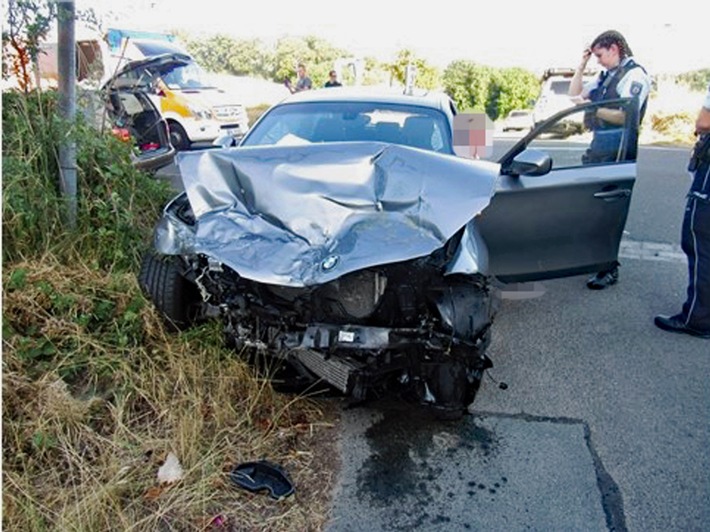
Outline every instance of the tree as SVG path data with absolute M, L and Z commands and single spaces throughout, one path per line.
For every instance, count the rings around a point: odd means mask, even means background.
M 196 60 L 200 64 L 208 71 L 236 75 L 243 75 L 267 77 L 272 67 L 272 59 L 264 44 L 259 39 L 235 39 L 225 35 L 215 35 L 206 39 L 187 41 L 187 48 Z
M 487 115 L 493 120 L 506 115 L 513 109 L 528 108 L 539 92 L 540 83 L 538 77 L 531 72 L 524 69 L 515 67 L 495 70 L 492 75 L 488 89 L 488 93 L 485 110 Z
M 364 58 L 364 66 L 363 85 L 376 85 L 386 83 L 388 75 L 385 71 L 381 63 L 374 57 L 369 56 Z
M 477 64 L 468 60 L 458 60 L 449 64 L 444 72 L 444 87 L 459 109 L 463 111 L 472 110 L 483 111 L 493 120 L 505 115 L 512 109 L 529 107 L 538 94 L 540 83 L 534 73 L 521 68 L 508 68 L 498 69 Z
M 443 79 L 444 89 L 454 101 L 459 109 L 463 111 L 468 110 L 485 111 L 488 103 L 489 88 L 494 72 L 493 68 L 477 64 L 468 60 L 456 60 L 448 65 L 444 72 Z
M 3 79 L 13 74 L 17 78 L 19 86 L 24 92 L 28 92 L 32 85 L 31 73 L 33 64 L 37 61 L 40 51 L 40 44 L 46 37 L 56 16 L 56 3 L 40 0 L 9 0 L 5 8 L 5 17 L 7 21 L 2 33 L 3 53 Z
M 710 69 L 702 69 L 684 73 L 677 76 L 677 81 L 687 84 L 692 90 L 701 91 L 705 91 L 710 83 Z
M 423 59 L 417 57 L 412 50 L 404 49 L 398 52 L 396 58 L 393 62 L 384 65 L 385 70 L 390 73 L 391 78 L 397 81 L 403 85 L 406 83 L 406 74 L 407 66 L 411 64 L 416 67 L 417 71 L 415 85 L 422 88 L 429 89 L 438 89 L 441 85 L 441 79 L 440 74 L 437 68 L 429 64 Z
M 308 75 L 312 79 L 314 87 L 323 85 L 327 79 L 328 71 L 332 69 L 335 60 L 344 57 L 350 57 L 350 53 L 345 50 L 337 48 L 325 40 L 315 36 L 295 37 L 290 36 L 279 39 L 275 48 L 271 77 L 275 82 L 280 82 L 287 78 L 293 78 L 298 63 L 303 63 L 307 68 Z

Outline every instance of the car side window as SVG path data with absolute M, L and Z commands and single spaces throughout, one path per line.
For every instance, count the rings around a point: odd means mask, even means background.
M 637 123 L 636 102 L 631 99 L 622 99 L 613 101 L 582 105 L 566 112 L 556 119 L 550 119 L 525 139 L 525 147 L 545 152 L 552 158 L 552 169 L 573 168 L 583 166 L 616 164 L 636 161 L 638 129 Z

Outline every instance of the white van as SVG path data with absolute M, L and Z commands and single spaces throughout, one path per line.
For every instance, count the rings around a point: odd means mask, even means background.
M 573 106 L 574 102 L 568 94 L 572 78 L 575 72 L 574 68 L 549 68 L 542 75 L 540 92 L 535 104 L 533 111 L 533 118 L 536 125 L 541 122 L 546 120 L 556 113 Z M 583 79 L 585 83 L 594 77 L 595 72 L 591 71 L 585 71 Z
M 77 81 L 108 88 L 112 85 L 143 87 L 169 126 L 171 143 L 178 150 L 188 149 L 193 143 L 200 142 L 210 143 L 216 139 L 231 135 L 237 139 L 245 134 L 249 125 L 245 107 L 236 95 L 215 85 L 208 76 L 172 35 L 134 30 L 110 29 L 101 37 L 94 32 L 82 29 L 81 34 L 77 36 Z M 56 39 L 51 39 L 42 45 L 42 52 L 39 58 L 39 75 L 45 84 L 56 85 L 58 78 Z
M 194 142 L 211 142 L 218 138 L 228 136 L 239 138 L 245 134 L 249 125 L 246 109 L 234 95 L 216 86 L 189 54 L 175 43 L 164 41 L 130 39 L 124 49 L 128 57 L 136 57 L 136 50 L 145 58 L 127 63 L 109 82 L 121 82 L 126 79 L 141 79 L 152 88 L 156 105 L 168 123 L 171 141 L 177 150 L 186 150 Z

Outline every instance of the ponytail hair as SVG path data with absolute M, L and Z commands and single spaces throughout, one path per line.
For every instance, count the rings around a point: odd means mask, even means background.
M 619 49 L 620 58 L 624 59 L 633 55 L 633 54 L 626 40 L 620 32 L 613 30 L 609 30 L 602 33 L 594 39 L 591 45 L 591 49 L 597 46 L 608 48 L 613 44 L 616 44 Z

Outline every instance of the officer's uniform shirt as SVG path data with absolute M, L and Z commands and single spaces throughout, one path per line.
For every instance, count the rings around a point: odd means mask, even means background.
M 650 76 L 639 66 L 628 71 L 618 83 L 616 88 L 620 98 L 638 97 L 639 109 L 646 100 L 650 92 L 651 84 Z M 595 79 L 585 84 L 582 91 L 581 96 L 587 100 L 591 91 L 599 87 L 600 81 L 599 75 Z M 610 69 L 608 75 L 613 76 L 615 71 L 630 61 L 632 57 L 627 57 L 614 69 Z

